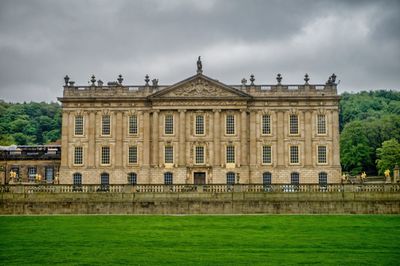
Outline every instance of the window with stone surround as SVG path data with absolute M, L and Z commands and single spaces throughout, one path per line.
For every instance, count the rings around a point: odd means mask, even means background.
M 172 185 L 173 183 L 173 174 L 171 172 L 168 172 L 164 173 L 164 184 L 167 185 Z
M 295 145 L 291 146 L 290 147 L 290 155 L 289 153 L 290 159 L 290 164 L 299 164 L 299 146 Z
M 235 133 L 235 116 L 231 114 L 227 114 L 229 115 L 226 115 L 226 135 L 234 135 Z
M 198 135 L 203 135 L 205 134 L 204 115 L 196 115 L 195 120 L 195 134 Z
M 263 145 L 262 148 L 262 163 L 265 164 L 271 164 L 272 162 L 271 146 L 269 145 Z
M 138 133 L 138 122 L 137 117 L 136 115 L 132 115 L 130 116 L 129 117 L 129 134 L 132 135 L 137 135 Z
M 326 128 L 326 115 L 320 114 L 318 115 L 317 116 L 317 134 L 323 135 L 327 133 Z
M 79 185 L 83 184 L 82 183 L 82 174 L 80 173 L 74 173 L 73 176 L 73 184 L 74 186 Z
M 165 124 L 164 127 L 164 131 L 165 135 L 173 135 L 174 133 L 174 122 L 173 115 L 171 114 L 166 114 L 164 120 Z
M 228 185 L 234 185 L 235 183 L 235 176 L 236 176 L 234 172 L 228 172 L 226 175 L 226 180 L 228 181 L 226 181 Z
M 263 176 L 263 184 L 266 185 L 270 185 L 272 182 L 272 174 L 269 172 L 264 172 L 262 178 Z
M 291 175 L 291 184 L 294 185 L 299 185 L 299 173 L 295 172 L 292 172 Z
M 110 115 L 103 115 L 102 118 L 102 135 L 105 136 L 109 136 L 111 133 L 111 120 Z
M 205 150 L 204 146 L 196 146 L 195 149 L 195 163 L 198 164 L 204 164 L 205 162 Z
M 327 147 L 322 145 L 320 145 L 317 147 L 317 151 L 318 155 L 317 153 L 318 163 L 321 164 L 326 164 L 327 162 Z
M 109 191 L 109 174 L 105 172 L 103 172 L 102 174 L 101 172 L 100 179 L 100 191 Z
M 127 180 L 128 178 L 128 184 L 132 185 L 136 185 L 137 183 L 137 174 L 134 172 L 130 172 L 132 173 L 128 173 Z
M 101 164 L 106 165 L 110 164 L 110 147 L 106 146 L 102 146 L 104 147 L 101 147 Z
M 226 163 L 235 163 L 235 146 L 231 145 L 227 145 L 229 146 L 226 146 Z
M 37 170 L 37 168 L 35 167 L 28 167 L 28 181 L 30 182 L 34 182 L 36 178 Z
M 299 134 L 299 126 L 298 115 L 291 114 L 289 118 L 290 119 L 289 124 L 289 133 L 293 135 Z
M 166 164 L 170 164 L 174 163 L 174 151 L 173 146 L 168 146 L 170 145 L 166 146 L 165 145 L 164 154 L 164 163 Z
M 78 147 L 74 147 L 74 164 L 77 165 L 82 165 L 83 163 L 83 147 L 79 146 Z
M 270 115 L 263 115 L 262 118 L 262 134 L 265 135 L 270 135 L 271 133 L 271 119 Z
M 320 172 L 318 176 L 319 180 L 319 182 L 318 180 L 320 186 L 326 186 L 327 184 L 327 173 L 325 172 Z
M 138 162 L 138 157 L 137 146 L 130 146 L 128 152 L 128 163 L 131 164 L 137 164 Z
M 46 166 L 45 169 L 45 179 L 47 183 L 53 183 L 54 175 L 54 167 L 50 166 Z
M 83 116 L 81 115 L 77 115 L 76 117 L 75 115 L 75 120 L 74 135 L 77 136 L 82 136 L 84 135 L 84 131 Z

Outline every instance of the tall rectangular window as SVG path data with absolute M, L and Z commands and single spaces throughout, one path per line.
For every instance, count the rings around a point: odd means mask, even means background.
M 204 152 L 204 147 L 202 146 L 196 146 L 195 149 L 195 160 L 196 164 L 204 164 L 205 160 L 203 159 L 205 159 Z
M 173 116 L 172 114 L 169 114 L 165 115 L 165 124 L 164 131 L 166 135 L 170 135 L 174 134 L 174 123 Z
M 165 146 L 164 158 L 164 162 L 167 164 L 170 164 L 174 162 L 173 158 L 174 156 L 173 150 L 173 146 Z
M 298 164 L 299 162 L 299 146 L 290 146 L 290 163 L 293 164 Z
M 298 134 L 299 132 L 298 120 L 298 116 L 296 115 L 290 115 L 290 134 Z
M 48 167 L 46 167 L 45 170 L 45 179 L 47 183 L 52 183 L 54 178 L 54 168 L 50 166 Z
M 102 118 L 102 135 L 110 135 L 111 131 L 110 129 L 111 125 L 111 121 L 109 120 L 111 120 L 110 115 L 103 115 Z
M 233 115 L 227 115 L 226 118 L 226 134 L 229 135 L 234 135 L 235 133 L 235 116 Z
M 28 167 L 28 181 L 30 182 L 34 182 L 36 178 L 37 170 L 37 168 L 35 167 Z
M 318 159 L 318 163 L 324 164 L 327 163 L 327 150 L 326 146 L 318 146 L 318 153 L 317 155 Z
M 83 163 L 83 147 L 75 147 L 74 150 L 74 164 L 77 165 L 82 165 Z
M 139 161 L 138 160 L 137 154 L 138 156 L 137 150 L 137 146 L 131 146 L 129 147 L 128 156 L 128 163 L 131 164 L 135 164 Z
M 84 134 L 83 131 L 83 116 L 79 115 L 75 116 L 75 123 L 74 134 L 77 136 L 82 136 Z
M 196 135 L 203 135 L 205 131 L 204 128 L 205 128 L 204 125 L 204 116 L 202 115 L 196 115 L 195 124 L 195 131 Z
M 271 153 L 271 146 L 267 145 L 264 145 L 263 147 L 262 154 L 262 158 L 263 164 L 271 164 L 272 161 L 271 156 L 272 158 Z
M 129 117 L 129 134 L 133 135 L 137 135 L 138 131 L 137 115 L 136 117 L 136 115 L 132 115 L 130 116 Z
M 263 135 L 267 135 L 271 134 L 271 119 L 270 115 L 263 115 L 262 118 L 262 133 Z
M 106 146 L 101 148 L 101 164 L 110 164 L 110 147 Z
M 230 145 L 226 147 L 226 163 L 235 163 L 235 147 L 231 145 Z
M 317 118 L 317 133 L 320 134 L 326 134 L 326 116 L 324 115 L 318 115 Z

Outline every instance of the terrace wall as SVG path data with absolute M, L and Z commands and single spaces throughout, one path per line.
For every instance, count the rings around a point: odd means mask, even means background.
M 19 192 L 0 192 L 0 215 L 7 215 L 67 214 L 400 214 L 400 193 L 398 189 L 390 191 L 367 191 L 359 192 L 346 189 L 341 191 L 309 192 L 237 192 L 205 192 L 201 191 L 193 192 L 61 192 L 54 193 L 50 192 L 38 192 L 32 193 L 25 191 Z

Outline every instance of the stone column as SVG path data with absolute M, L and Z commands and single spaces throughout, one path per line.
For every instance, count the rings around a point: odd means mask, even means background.
M 116 115 L 115 130 L 115 141 L 116 141 L 114 153 L 115 155 L 115 166 L 118 168 L 122 167 L 123 163 L 122 157 L 123 151 L 123 141 L 122 143 L 123 136 L 123 132 L 122 111 L 117 111 Z
M 84 150 L 84 161 L 86 158 L 88 168 L 94 168 L 95 166 L 95 157 L 96 148 L 95 144 L 96 136 L 96 111 L 90 111 L 88 117 L 89 115 L 88 123 L 87 121 L 88 126 L 88 130 L 87 134 L 88 138 L 88 150 L 86 155 Z
M 284 122 L 285 124 L 284 116 L 285 112 L 283 111 L 277 111 L 277 157 L 277 166 L 284 166 L 285 159 L 284 157 L 285 153 L 284 138 L 285 140 L 284 129 Z
M 312 132 L 312 111 L 304 111 L 304 124 L 305 132 L 304 130 L 305 145 L 304 150 L 305 148 L 304 156 L 305 154 L 305 166 L 312 166 L 313 162 L 312 160 L 313 156 L 312 143 L 312 136 L 314 132 Z
M 185 158 L 186 154 L 185 150 L 186 150 L 185 140 L 186 138 L 185 134 L 186 134 L 185 126 L 186 124 L 186 110 L 179 110 L 180 117 L 179 118 L 179 165 L 181 166 L 185 166 L 186 162 Z
M 148 167 L 150 163 L 150 115 L 149 111 L 144 111 L 143 118 L 143 150 L 143 166 L 147 166 Z
M 68 167 L 69 141 L 70 126 L 69 123 L 69 111 L 63 111 L 62 118 L 62 135 L 61 140 L 62 138 L 62 143 L 61 164 L 61 168 L 66 167 Z
M 340 148 L 339 137 L 340 139 L 339 132 L 339 117 L 338 110 L 333 110 L 335 111 L 332 111 L 331 121 L 332 127 L 331 126 L 332 138 L 332 150 L 333 156 L 332 165 L 335 166 L 340 166 Z
M 152 165 L 157 166 L 158 166 L 159 150 L 159 115 L 158 117 L 159 110 L 155 110 L 153 111 L 152 124 L 153 124 L 152 129 Z
M 250 113 L 250 145 L 249 149 L 250 157 L 250 164 L 251 166 L 255 166 L 256 164 L 257 154 L 256 135 L 256 119 L 257 111 L 255 110 L 251 110 Z
M 214 160 L 213 164 L 216 166 L 220 166 L 221 165 L 221 161 L 220 159 L 221 155 L 220 144 L 221 126 L 220 128 L 220 114 L 221 110 L 219 109 L 215 110 L 213 110 L 214 114 L 214 156 Z
M 247 129 L 248 131 L 247 124 L 247 111 L 245 110 L 241 110 L 241 133 L 240 137 L 241 145 L 241 165 L 247 165 L 248 163 L 247 143 Z

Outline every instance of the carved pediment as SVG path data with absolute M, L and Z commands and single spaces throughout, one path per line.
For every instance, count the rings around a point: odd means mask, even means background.
M 248 97 L 250 96 L 243 92 L 230 87 L 219 82 L 211 79 L 203 75 L 197 75 L 197 76 L 190 78 L 172 86 L 156 93 L 151 96 L 151 98 L 216 98 L 220 97 L 239 98 Z

